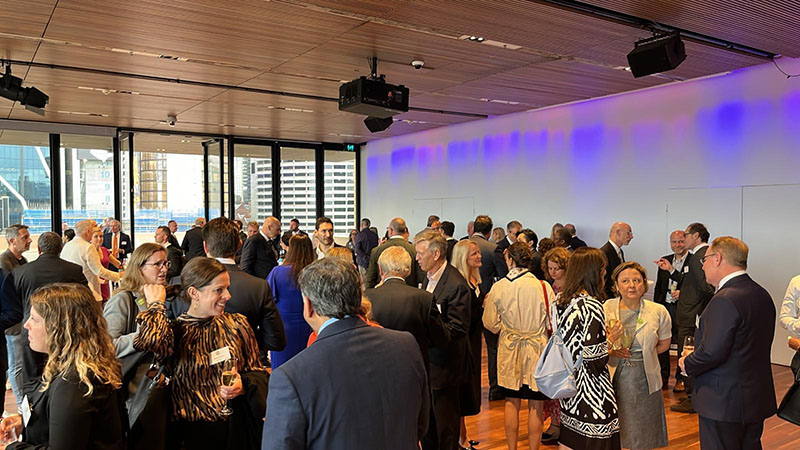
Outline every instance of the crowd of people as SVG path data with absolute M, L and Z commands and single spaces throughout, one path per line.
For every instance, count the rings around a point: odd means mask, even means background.
M 342 246 L 334 240 L 334 224 L 328 217 L 318 217 L 313 232 L 303 232 L 296 218 L 282 235 L 280 219 L 268 217 L 262 223 L 198 218 L 179 244 L 174 220 L 156 230 L 153 241 L 134 247 L 116 219 L 77 221 L 71 240 L 51 231 L 38 236 L 38 259 L 28 262 L 23 255 L 33 242 L 26 226 L 14 225 L 5 230 L 9 248 L 0 255 L 0 326 L 6 333 L 0 364 L 5 364 L 19 411 L 0 422 L 1 448 L 150 449 L 476 449 L 465 418 L 481 413 L 481 358 L 486 344 L 489 401 L 503 401 L 507 448 L 518 449 L 520 412 L 526 399 L 528 446 L 535 450 L 542 442 L 574 449 L 646 449 L 668 446 L 669 438 L 662 391 L 670 387 L 670 346 L 676 344 L 679 358 L 672 388 L 687 395 L 673 410 L 697 415 L 702 449 L 759 449 L 764 420 L 777 411 L 770 361 L 776 311 L 769 294 L 746 274 L 748 249 L 743 241 L 726 235 L 712 240 L 704 224 L 693 223 L 668 235 L 672 254 L 658 258 L 653 300 L 647 300 L 648 275 L 642 263 L 626 260 L 623 248 L 634 239 L 631 225 L 619 221 L 610 227 L 608 241 L 595 249 L 579 238 L 574 225 L 556 223 L 544 239 L 515 220 L 498 229 L 488 215 L 479 215 L 467 225 L 467 236 L 455 239 L 455 224 L 433 215 L 413 239 L 403 218 L 392 218 L 382 239 L 366 217 Z M 574 364 L 575 396 L 553 399 L 541 392 L 534 371 L 556 336 Z M 800 276 L 790 281 L 779 322 L 791 332 L 790 347 L 800 351 Z

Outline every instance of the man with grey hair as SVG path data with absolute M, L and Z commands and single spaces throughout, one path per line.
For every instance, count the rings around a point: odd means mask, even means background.
M 8 248 L 2 253 L 0 253 L 0 269 L 10 272 L 16 268 L 28 262 L 23 253 L 29 250 L 32 241 L 29 233 L 28 226 L 19 224 L 14 224 L 5 229 L 5 236 L 8 243 Z
M 61 237 L 55 232 L 46 232 L 39 235 L 38 246 L 39 255 L 37 259 L 13 271 L 15 288 L 20 298 L 21 322 L 9 329 L 14 331 L 14 339 L 18 339 L 21 344 L 14 356 L 20 366 L 22 392 L 18 392 L 19 388 L 15 388 L 14 392 L 19 404 L 25 394 L 29 394 L 34 390 L 41 375 L 46 358 L 44 354 L 32 351 L 28 345 L 28 331 L 21 326 L 30 317 L 30 296 L 38 288 L 55 283 L 72 283 L 84 285 L 88 283 L 81 266 L 67 261 L 59 257 L 62 247 Z M 12 388 L 14 379 L 12 375 Z
M 365 287 L 369 289 L 374 287 L 378 284 L 379 278 L 378 259 L 385 250 L 393 246 L 399 246 L 405 249 L 411 257 L 412 261 L 411 272 L 405 279 L 409 286 L 417 287 L 424 280 L 424 274 L 415 260 L 416 253 L 413 245 L 407 241 L 409 234 L 405 220 L 399 217 L 396 217 L 391 220 L 387 229 L 387 233 L 389 237 L 384 243 L 372 249 L 366 274 L 365 281 Z
M 570 236 L 569 246 L 573 250 L 578 248 L 587 246 L 586 242 L 581 239 L 577 236 L 577 233 L 575 225 L 570 223 L 568 223 L 563 227 L 569 232 Z
M 423 441 L 423 449 L 436 448 L 435 441 L 440 449 L 457 449 L 459 444 L 460 422 L 459 387 L 470 382 L 471 377 L 480 375 L 472 373 L 467 336 L 470 322 L 470 303 L 473 294 L 467 282 L 456 268 L 446 262 L 447 243 L 441 234 L 433 231 L 418 233 L 414 241 L 417 262 L 428 275 L 423 282 L 423 288 L 434 295 L 437 306 L 442 314 L 450 337 L 450 342 L 446 347 L 430 349 L 431 382 L 436 430 L 431 429 Z
M 395 246 L 386 249 L 379 258 L 378 263 L 382 282 L 375 288 L 366 290 L 365 294 L 372 304 L 372 316 L 384 328 L 410 332 L 415 338 L 421 350 L 426 369 L 430 372 L 429 347 L 445 347 L 449 340 L 449 334 L 442 321 L 440 312 L 436 306 L 433 294 L 406 284 L 405 279 L 411 271 L 411 256 L 401 247 Z
M 101 264 L 99 254 L 90 241 L 97 224 L 92 220 L 82 220 L 77 223 L 75 227 L 76 237 L 64 245 L 60 256 L 65 260 L 81 266 L 85 277 L 97 301 L 102 301 L 100 278 L 114 282 L 118 282 L 121 278 L 124 272 L 113 272 L 107 269 Z
M 273 371 L 270 381 L 267 409 L 262 438 L 262 449 L 290 448 L 316 450 L 339 449 L 409 449 L 417 447 L 428 426 L 430 400 L 424 363 L 417 344 L 411 335 L 404 332 L 369 326 L 359 317 L 362 293 L 359 274 L 353 265 L 334 258 L 325 257 L 307 266 L 300 275 L 298 282 L 303 299 L 303 317 L 318 336 L 313 344 Z M 329 390 L 322 385 L 336 387 Z
M 522 224 L 518 220 L 513 220 L 508 223 L 506 229 L 506 234 L 505 238 L 501 240 L 497 244 L 498 249 L 502 252 L 516 242 L 517 235 L 522 228 Z
M 181 248 L 183 251 L 187 262 L 195 257 L 201 256 L 205 256 L 203 244 L 202 230 L 206 223 L 206 219 L 202 217 L 198 217 L 195 221 L 193 226 L 185 233 L 184 238 L 181 244 Z

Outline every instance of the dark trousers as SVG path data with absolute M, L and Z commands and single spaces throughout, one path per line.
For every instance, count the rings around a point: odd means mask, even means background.
M 662 380 L 665 386 L 669 384 L 670 372 L 671 363 L 669 349 L 668 350 L 658 355 L 658 359 L 660 364 Z M 663 303 L 669 314 L 672 322 L 672 343 L 676 343 L 679 341 L 678 336 L 678 329 L 675 315 L 676 311 L 676 303 L 667 303 Z M 678 379 L 676 375 L 676 381 Z
M 707 418 L 703 416 L 699 416 L 699 425 L 700 447 L 704 450 L 762 450 L 761 439 L 763 431 L 763 422 L 747 424 L 727 422 L 722 422 Z
M 211 422 L 196 422 L 181 421 L 169 423 L 167 435 L 167 448 L 178 450 L 224 450 L 228 448 L 228 435 L 229 425 L 227 421 Z
M 487 352 L 487 368 L 489 384 L 489 394 L 500 393 L 497 381 L 497 363 L 498 341 L 499 335 L 492 333 L 485 328 L 483 328 L 483 334 L 486 342 Z
M 678 326 L 678 340 L 677 344 L 678 348 L 678 357 L 681 358 L 683 350 L 683 345 L 685 336 L 695 336 L 696 327 L 684 327 Z M 676 380 L 683 380 L 685 383 L 687 396 L 688 395 L 690 399 L 692 395 L 691 386 L 691 379 L 681 374 L 680 366 L 676 366 Z M 694 345 L 698 345 L 697 341 Z
M 3 334 L 0 348 L 0 371 L 3 373 L 0 376 L 0 380 L 2 383 L 2 392 L 6 392 L 5 388 L 7 379 L 8 362 L 6 342 L 5 341 L 5 337 Z M 5 402 L 0 406 L 0 416 L 4 411 L 4 406 Z M 5 394 L 3 398 L 5 400 Z
M 459 449 L 460 421 L 459 386 L 442 389 L 434 389 L 432 395 L 435 426 L 429 426 L 428 432 L 423 441 L 423 449 L 455 450 Z M 434 443 L 438 441 L 438 447 Z
M 793 357 L 790 367 L 794 376 L 796 377 L 797 375 L 798 370 L 800 370 L 800 351 L 797 351 Z

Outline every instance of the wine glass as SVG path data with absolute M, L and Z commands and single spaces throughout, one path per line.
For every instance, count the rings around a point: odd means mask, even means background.
M 685 336 L 684 338 L 684 342 L 682 356 L 687 356 L 692 353 L 695 349 L 695 341 L 693 336 Z
M 620 322 L 617 318 L 613 317 L 609 317 L 606 321 L 606 325 L 608 330 L 615 328 Z M 621 347 L 620 338 L 615 340 L 611 340 L 613 350 L 619 350 Z
M 635 328 L 629 327 L 623 327 L 623 334 L 621 338 L 621 343 L 624 348 L 630 349 L 634 340 Z M 625 363 L 626 366 L 632 366 L 632 363 L 630 362 L 630 358 L 626 358 Z
M 234 385 L 236 378 L 236 358 L 229 358 L 221 363 L 222 372 L 221 377 L 221 385 L 230 387 Z M 228 405 L 228 401 L 226 398 L 224 407 L 217 412 L 222 416 L 230 416 L 234 411 Z

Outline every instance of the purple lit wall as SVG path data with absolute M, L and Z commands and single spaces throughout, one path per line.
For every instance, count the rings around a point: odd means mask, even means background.
M 466 222 L 481 213 L 489 214 L 500 227 L 513 218 L 532 228 L 541 236 L 547 236 L 554 221 L 575 223 L 582 238 L 596 247 L 606 242 L 609 225 L 618 219 L 631 223 L 635 237 L 625 255 L 645 264 L 655 277 L 654 259 L 668 252 L 667 233 L 698 219 L 708 225 L 713 237 L 728 234 L 743 238 L 751 247 L 750 272 L 767 287 L 779 303 L 791 275 L 800 273 L 800 239 L 789 253 L 784 240 L 774 238 L 783 231 L 795 235 L 800 221 L 800 78 L 787 79 L 770 64 L 739 70 L 725 75 L 667 85 L 625 94 L 462 124 L 369 143 L 362 158 L 361 212 L 380 227 L 395 215 L 405 216 L 413 232 L 423 228 L 426 216 L 434 212 L 456 223 L 457 238 L 465 234 Z M 773 358 L 779 362 L 789 361 L 781 328 L 776 334 Z M 800 73 L 800 60 L 783 59 L 780 66 L 792 73 Z

